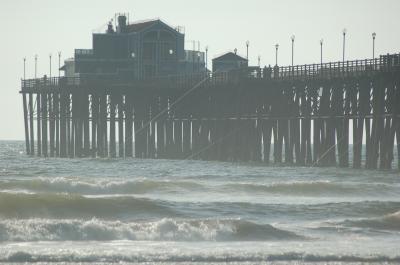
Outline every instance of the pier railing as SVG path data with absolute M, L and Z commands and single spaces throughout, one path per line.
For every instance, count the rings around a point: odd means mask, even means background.
M 398 71 L 400 68 L 400 53 L 398 54 L 393 54 L 381 56 L 379 58 L 371 59 L 357 60 L 332 62 L 317 64 L 311 64 L 288 66 L 279 66 L 259 68 L 255 67 L 244 69 L 246 75 L 250 78 L 282 79 L 303 78 L 330 78 L 362 75 L 380 72 Z
M 47 77 L 21 80 L 21 87 L 23 91 L 38 89 L 56 89 L 62 87 L 93 86 L 126 86 L 133 87 L 137 86 L 160 87 L 186 88 L 203 81 L 208 85 L 213 85 L 235 83 L 241 78 L 264 79 L 299 79 L 347 77 L 363 75 L 370 75 L 382 72 L 400 71 L 400 54 L 395 54 L 380 56 L 379 58 L 371 59 L 324 63 L 320 64 L 312 64 L 289 66 L 261 67 L 251 67 L 239 69 L 227 72 L 216 72 L 212 73 L 204 72 L 190 74 L 161 76 L 141 79 L 129 80 L 123 78 L 117 74 L 84 74 L 74 77 Z

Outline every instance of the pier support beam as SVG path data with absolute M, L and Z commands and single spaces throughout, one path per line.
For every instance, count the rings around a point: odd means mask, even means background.
M 35 139 L 34 134 L 35 136 L 34 129 L 34 108 L 33 93 L 29 93 L 29 119 L 30 137 L 30 154 L 33 155 L 35 154 L 35 147 L 34 141 L 35 143 Z
M 28 111 L 26 95 L 25 93 L 22 93 L 23 101 L 23 110 L 24 120 L 25 138 L 26 150 L 26 154 L 29 155 L 31 154 L 30 147 L 31 147 L 30 142 L 29 132 L 28 119 Z

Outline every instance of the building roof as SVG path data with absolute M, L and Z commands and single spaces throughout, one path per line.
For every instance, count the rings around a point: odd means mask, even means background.
M 224 54 L 213 59 L 214 60 L 226 60 L 233 61 L 238 60 L 243 61 L 247 61 L 247 59 L 240 56 L 232 52 L 228 52 Z
M 130 24 L 126 26 L 126 31 L 130 33 L 133 32 L 139 32 L 155 24 L 161 20 L 158 19 L 153 19 L 155 20 L 141 21 Z

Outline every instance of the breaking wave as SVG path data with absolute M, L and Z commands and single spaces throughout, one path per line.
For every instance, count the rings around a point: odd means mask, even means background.
M 96 180 L 60 177 L 50 178 L 45 178 L 41 177 L 36 179 L 2 180 L 0 182 L 0 188 L 6 190 L 24 190 L 34 192 L 62 192 L 86 194 L 141 194 L 149 192 L 163 190 L 190 189 L 200 189 L 201 185 L 194 182 L 184 181 L 151 180 L 145 179 L 132 181 L 128 180 L 109 180 L 104 179 Z
M 363 219 L 357 220 L 347 220 L 343 222 L 344 225 L 349 226 L 357 227 L 374 229 L 383 230 L 391 230 L 400 231 L 400 211 L 394 213 L 386 215 L 382 217 L 378 218 Z
M 321 195 L 328 196 L 342 196 L 377 195 L 384 194 L 392 196 L 397 196 L 399 187 L 382 183 L 367 184 L 369 183 L 358 184 L 343 182 L 339 183 L 330 181 L 305 181 L 275 182 L 267 184 L 257 183 L 230 182 L 222 184 L 216 183 L 213 185 L 208 185 L 191 180 L 168 180 L 162 179 L 158 180 L 142 179 L 137 180 L 115 179 L 100 179 L 60 177 L 51 178 L 45 177 L 31 179 L 10 179 L 0 180 L 0 191 L 5 190 L 24 191 L 34 193 L 47 192 L 51 192 L 55 193 L 60 192 L 84 194 L 88 195 L 107 194 L 140 194 L 166 192 L 174 192 L 183 191 L 190 192 L 194 191 L 198 192 L 210 189 L 221 192 L 232 191 L 238 191 L 250 193 L 281 194 L 299 196 L 317 196 Z
M 267 224 L 259 224 L 252 222 L 240 220 L 185 220 L 163 219 L 152 222 L 132 222 L 110 221 L 101 220 L 93 218 L 89 220 L 58 220 L 38 219 L 16 220 L 6 220 L 0 221 L 0 241 L 87 241 L 131 240 L 148 241 L 254 241 L 277 240 L 300 239 L 303 238 L 292 232 L 279 229 Z
M 358 196 L 361 194 L 383 194 L 381 193 L 390 194 L 392 193 L 397 195 L 398 190 L 393 188 L 389 185 L 383 183 L 370 185 L 357 183 L 357 185 L 353 185 L 345 182 L 339 183 L 328 181 L 294 181 L 292 182 L 280 182 L 268 184 L 240 183 L 234 183 L 226 185 L 226 187 L 234 190 L 238 189 L 253 192 L 262 192 L 276 194 L 304 195 L 308 196 L 325 195 L 323 196 L 334 195 Z
M 186 264 L 213 263 L 220 263 L 224 264 L 236 262 L 238 264 L 253 264 L 260 262 L 296 262 L 295 264 L 306 262 L 334 262 L 379 263 L 385 263 L 400 262 L 400 256 L 370 255 L 372 256 L 344 255 L 325 255 L 311 254 L 296 252 L 287 252 L 276 254 L 250 253 L 241 253 L 240 251 L 235 253 L 211 253 L 205 254 L 187 253 L 181 254 L 174 251 L 170 253 L 155 253 L 151 255 L 132 254 L 126 253 L 73 253 L 43 254 L 31 253 L 23 251 L 5 253 L 0 258 L 0 262 L 92 262 L 101 262 L 101 264 L 128 262 L 140 263 L 147 262 L 155 263 L 166 262 L 174 264 L 182 262 Z
M 265 203 L 235 202 L 226 202 L 220 201 L 212 202 L 199 202 L 169 201 L 124 195 L 88 196 L 64 193 L 41 193 L 37 194 L 5 192 L 0 192 L 0 218 L 11 219 L 44 218 L 73 219 L 89 219 L 93 217 L 104 219 L 136 220 L 147 218 L 151 219 L 183 217 L 188 218 L 204 218 L 217 217 L 236 218 L 242 216 L 264 219 L 283 215 L 294 220 L 305 219 L 312 219 L 346 217 L 357 218 L 357 217 L 382 215 L 396 211 L 400 208 L 400 202 L 394 201 L 373 201 L 345 202 L 314 204 L 270 204 L 267 199 Z
M 154 217 L 178 215 L 173 209 L 173 205 L 166 202 L 126 196 L 124 197 L 102 197 L 90 198 L 75 194 L 45 193 L 38 194 L 14 193 L 3 193 L 0 193 L 0 217 L 5 218 L 25 218 L 38 217 L 42 218 L 46 217 L 51 218 L 89 218 L 93 217 L 116 218 L 121 218 L 134 215 L 137 217 Z

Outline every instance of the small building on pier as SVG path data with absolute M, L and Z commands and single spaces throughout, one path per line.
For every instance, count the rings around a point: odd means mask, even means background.
M 131 24 L 127 23 L 127 16 L 123 14 L 118 16 L 118 24 L 114 26 L 112 22 L 108 23 L 107 29 L 102 33 L 93 33 L 93 45 L 92 49 L 75 49 L 74 58 L 67 60 L 61 70 L 65 70 L 65 76 L 69 77 L 74 76 L 74 77 L 88 75 L 116 75 L 120 79 L 143 79 L 158 76 L 163 76 L 183 74 L 205 71 L 205 66 L 204 53 L 199 51 L 191 51 L 185 50 L 185 34 L 181 27 L 172 27 L 159 19 L 140 21 Z
M 213 72 L 222 72 L 236 70 L 242 68 L 247 68 L 248 66 L 248 61 L 247 59 L 242 57 L 242 56 L 237 55 L 236 49 L 235 48 L 235 52 L 228 52 L 213 59 L 212 62 L 212 66 Z

